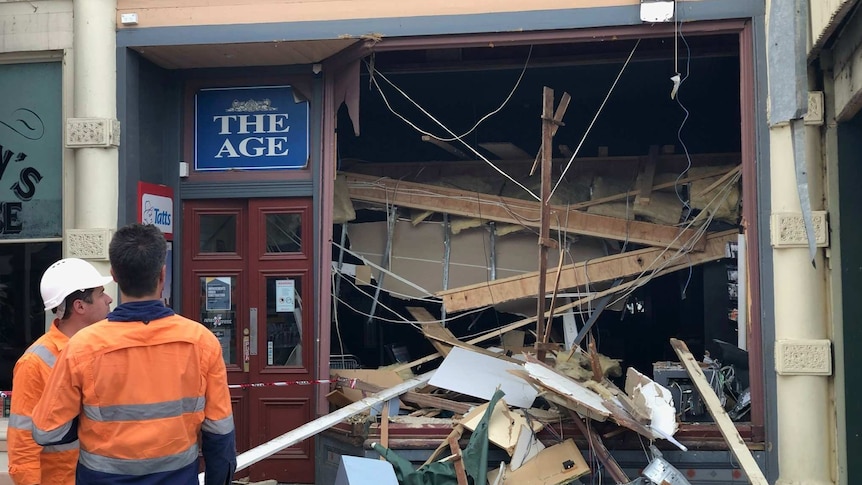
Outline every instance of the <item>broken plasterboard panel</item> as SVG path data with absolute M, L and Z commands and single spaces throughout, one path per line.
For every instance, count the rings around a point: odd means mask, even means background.
M 510 410 L 504 400 L 500 399 L 492 412 L 488 426 L 488 440 L 501 448 L 511 457 L 520 438 L 520 434 L 524 429 L 529 436 L 543 429 L 543 425 L 535 419 L 531 421 L 533 432 L 531 433 L 525 416 L 518 410 Z M 460 424 L 471 431 L 475 430 L 485 413 L 488 403 L 476 407 L 461 420 Z
M 507 467 L 502 470 L 503 477 L 499 482 L 495 482 L 501 473 L 499 469 L 489 470 L 488 477 L 489 483 L 498 483 L 502 485 L 558 485 L 568 483 L 590 472 L 590 469 L 579 450 L 571 438 L 563 442 L 540 451 L 539 453 L 516 470 L 512 470 Z
M 398 485 L 398 481 L 393 466 L 389 462 L 375 459 L 351 456 L 342 454 L 334 485 Z
M 580 383 L 543 364 L 536 362 L 528 362 L 523 365 L 524 369 L 528 372 L 531 378 L 540 383 L 544 387 L 590 410 L 590 415 L 597 415 L 607 417 L 612 413 L 607 409 L 603 403 L 603 397 L 597 393 L 587 388 Z
M 531 385 L 519 378 L 509 373 L 510 370 L 521 370 L 520 365 L 460 348 L 455 346 L 449 353 L 435 373 L 429 384 L 434 386 L 486 400 L 490 400 L 497 388 L 502 389 L 509 404 L 526 409 L 532 405 L 538 393 Z
M 434 293 L 443 290 L 444 232 L 441 222 L 424 222 L 414 225 L 407 221 L 397 221 L 393 237 L 389 270 L 407 280 Z M 465 230 L 450 237 L 450 259 L 448 277 L 448 287 L 453 288 L 485 282 L 490 279 L 490 234 L 484 227 Z M 535 271 L 538 267 L 538 251 L 536 235 L 527 233 L 515 233 L 497 239 L 495 245 L 497 279 Z M 378 265 L 382 263 L 387 234 L 387 221 L 351 224 L 349 235 L 352 250 Z M 580 237 L 570 252 L 580 261 L 605 256 L 605 250 L 600 239 Z M 416 289 L 393 278 L 384 278 L 383 290 L 409 297 L 427 297 Z M 548 268 L 556 268 L 559 258 L 558 250 L 548 250 Z
M 544 444 L 540 441 L 535 433 L 530 431 L 529 427 L 525 425 L 521 425 L 521 430 L 518 434 L 518 438 L 512 453 L 509 468 L 514 471 L 520 468 L 523 464 L 536 456 L 540 452 L 545 449 Z
M 672 394 L 668 389 L 656 383 L 632 367 L 627 370 L 625 387 L 626 393 L 631 399 L 632 403 L 644 414 L 648 415 L 650 419 L 650 428 L 660 432 L 664 436 L 673 436 L 678 428 Z

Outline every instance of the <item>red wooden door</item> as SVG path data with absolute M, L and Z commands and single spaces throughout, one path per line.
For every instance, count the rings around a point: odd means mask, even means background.
M 314 387 L 305 385 L 251 387 L 245 385 L 312 380 L 314 357 L 312 312 L 313 244 L 311 198 L 186 201 L 183 210 L 183 296 L 182 313 L 201 322 L 213 331 L 222 343 L 230 384 L 240 387 L 232 390 L 239 453 L 249 449 L 314 419 Z M 252 481 L 271 479 L 292 483 L 314 483 L 314 440 L 308 440 L 277 454 L 237 476 L 250 475 Z

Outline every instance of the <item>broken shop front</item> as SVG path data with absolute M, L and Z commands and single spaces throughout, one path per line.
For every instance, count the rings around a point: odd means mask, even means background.
M 376 390 L 401 385 L 406 377 L 444 369 L 443 354 L 468 359 L 397 401 L 290 446 L 236 475 L 295 483 L 332 483 L 341 454 L 373 455 L 372 442 L 381 443 L 416 464 L 426 461 L 449 435 L 466 445 L 470 420 L 491 396 L 473 389 L 511 375 L 527 395 L 508 390 L 502 399 L 536 428 L 522 435 L 530 449 L 577 450 L 593 475 L 605 473 L 594 452 L 604 446 L 632 480 L 649 461 L 641 445 L 654 440 L 666 458 L 704 483 L 740 483 L 745 477 L 669 339 L 681 339 L 704 366 L 708 382 L 734 420 L 733 427 L 761 463 L 766 455 L 758 261 L 753 26 L 750 20 L 709 20 L 610 27 L 476 34 L 476 25 L 414 37 L 369 36 L 271 42 L 294 30 L 269 31 L 263 26 L 175 26 L 162 10 L 120 4 L 120 13 L 137 10 L 139 26 L 118 26 L 118 110 L 124 129 L 120 169 L 120 223 L 140 219 L 138 181 L 173 189 L 173 302 L 182 314 L 205 323 L 222 341 L 233 397 L 239 452 L 244 452 Z M 672 426 L 661 434 L 644 429 L 645 411 L 608 409 L 603 395 L 635 396 L 625 385 L 630 375 L 633 388 L 652 381 L 673 395 Z M 596 398 L 601 407 L 572 409 L 592 422 L 572 418 L 570 400 L 533 375 L 489 374 L 500 363 L 526 368 L 524 353 L 535 357 L 537 346 L 547 357 L 535 365 Z M 489 463 L 511 463 L 514 447 L 493 447 Z M 295 155 L 300 163 L 277 163 Z M 596 433 L 604 444 L 584 438 Z
M 45 330 L 47 325 L 39 289 L 40 277 L 47 267 L 61 257 L 63 226 L 62 199 L 63 165 L 61 109 L 62 105 L 61 64 L 46 57 L 39 62 L 5 63 L 0 56 L 0 92 L 4 93 L 0 102 L 0 196 L 0 391 L 11 390 L 13 367 L 18 358 Z
M 335 185 L 332 267 L 333 320 L 330 364 L 334 375 L 371 382 L 371 389 L 391 387 L 404 378 L 440 367 L 431 382 L 437 402 L 402 397 L 399 417 L 340 426 L 319 439 L 318 477 L 334 471 L 323 459 L 345 453 L 374 454 L 369 444 L 382 441 L 421 464 L 459 422 L 463 406 L 488 401 L 501 374 L 488 373 L 484 353 L 499 352 L 498 359 L 520 362 L 523 354 L 546 353 L 548 364 L 578 382 L 602 382 L 625 390 L 628 369 L 636 370 L 671 392 L 678 427 L 667 440 L 656 440 L 694 483 L 745 483 L 745 475 L 733 461 L 723 435 L 670 343 L 672 337 L 687 343 L 742 438 L 764 466 L 764 389 L 761 351 L 754 129 L 754 90 L 751 24 L 743 21 L 685 23 L 677 33 L 671 24 L 607 30 L 463 36 L 440 39 L 384 39 L 369 44 L 356 66 L 360 89 L 349 93 L 338 114 L 338 175 Z M 596 449 L 570 418 L 570 409 L 595 418 L 594 427 L 631 479 L 646 465 L 640 433 L 617 427 L 613 414 L 587 414 L 531 375 L 539 400 L 514 405 L 544 425 L 537 436 L 548 444 L 572 435 L 581 451 Z M 354 389 L 337 389 L 327 397 L 336 408 L 362 396 Z M 462 349 L 469 350 L 451 372 L 441 376 L 448 360 Z M 497 456 L 497 463 L 514 459 L 510 450 Z M 543 130 L 543 120 L 553 118 L 553 128 Z

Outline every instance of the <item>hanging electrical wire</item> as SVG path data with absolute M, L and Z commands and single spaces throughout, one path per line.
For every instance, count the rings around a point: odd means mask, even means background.
M 614 90 L 622 75 L 625 71 L 640 43 L 640 39 L 638 39 L 632 49 L 632 50 L 624 63 L 602 102 L 584 133 L 580 141 L 569 160 L 560 177 L 552 189 L 549 195 L 548 202 L 564 179 L 568 171 L 573 163 L 595 123 L 602 112 L 607 102 Z
M 467 142 L 460 138 L 451 130 L 423 107 L 408 97 L 407 99 L 411 101 L 420 111 L 437 124 L 458 141 L 465 147 L 491 167 L 510 181 L 525 191 L 533 198 L 540 201 L 542 199 L 528 188 L 496 165 Z M 383 100 L 387 108 L 396 116 L 420 133 L 429 136 L 437 137 L 430 133 L 420 128 L 414 123 L 396 111 L 391 105 L 388 99 L 377 81 L 378 76 L 395 88 L 395 84 L 391 81 L 383 74 L 375 70 L 373 63 L 366 64 L 370 72 L 372 72 L 371 81 L 377 89 Z

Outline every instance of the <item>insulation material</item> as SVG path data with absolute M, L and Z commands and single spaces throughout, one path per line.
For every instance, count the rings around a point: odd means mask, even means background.
M 348 188 L 343 176 L 337 176 L 334 183 L 333 220 L 333 224 L 342 224 L 354 220 L 356 216 L 353 204 L 349 196 Z
M 591 177 L 587 174 L 568 174 L 565 183 L 560 184 L 554 192 L 550 201 L 551 205 L 567 205 L 590 200 L 590 183 Z M 501 191 L 485 192 L 485 193 L 528 200 L 535 200 L 529 195 L 523 189 L 512 183 L 505 180 Z M 527 180 L 519 180 L 535 194 L 541 193 L 541 181 L 539 176 L 535 176 Z M 525 174 L 529 171 L 529 166 L 524 167 Z
M 715 214 L 714 218 L 735 224 L 738 220 L 741 196 L 741 183 L 734 183 L 723 203 L 717 204 L 726 192 L 722 192 L 724 183 L 706 193 L 702 192 L 722 177 L 716 176 L 691 182 L 690 191 L 690 204 L 695 209 L 705 209 L 709 204 L 711 212 Z M 695 176 L 699 174 L 716 170 L 719 167 L 694 167 L 688 171 L 688 176 Z M 734 165 L 722 167 L 729 171 L 735 169 Z M 718 196 L 717 200 L 713 201 Z
M 627 204 L 625 200 L 618 202 L 611 202 L 591 206 L 587 209 L 588 213 L 632 220 L 637 217 L 654 223 L 672 225 L 679 223 L 682 213 L 683 205 L 678 196 L 671 192 L 653 191 L 650 197 L 650 201 L 647 205 L 635 204 L 635 196 L 630 196 Z M 592 193 L 593 200 L 628 192 L 633 188 L 623 180 L 609 177 L 596 176 L 593 180 Z M 656 175 L 653 183 L 658 183 L 660 178 L 668 178 L 667 174 Z
M 444 230 L 441 223 L 424 222 L 415 226 L 409 221 L 398 221 L 395 227 L 389 270 L 431 292 L 443 291 Z M 484 282 L 490 278 L 490 249 L 489 231 L 483 228 L 473 228 L 451 236 L 451 248 L 448 287 L 453 288 Z M 517 233 L 496 239 L 496 273 L 498 278 L 513 276 L 536 270 L 538 266 L 538 249 L 536 235 L 529 233 Z M 387 226 L 385 221 L 350 225 L 350 235 L 351 249 L 374 263 L 382 265 L 382 252 L 386 245 Z M 605 252 L 601 239 L 583 237 L 572 247 L 571 254 L 578 261 L 604 256 Z M 404 295 L 408 297 L 426 297 L 416 289 L 394 278 L 383 278 L 383 289 L 397 295 Z M 555 268 L 559 259 L 559 251 L 548 250 L 548 267 Z

